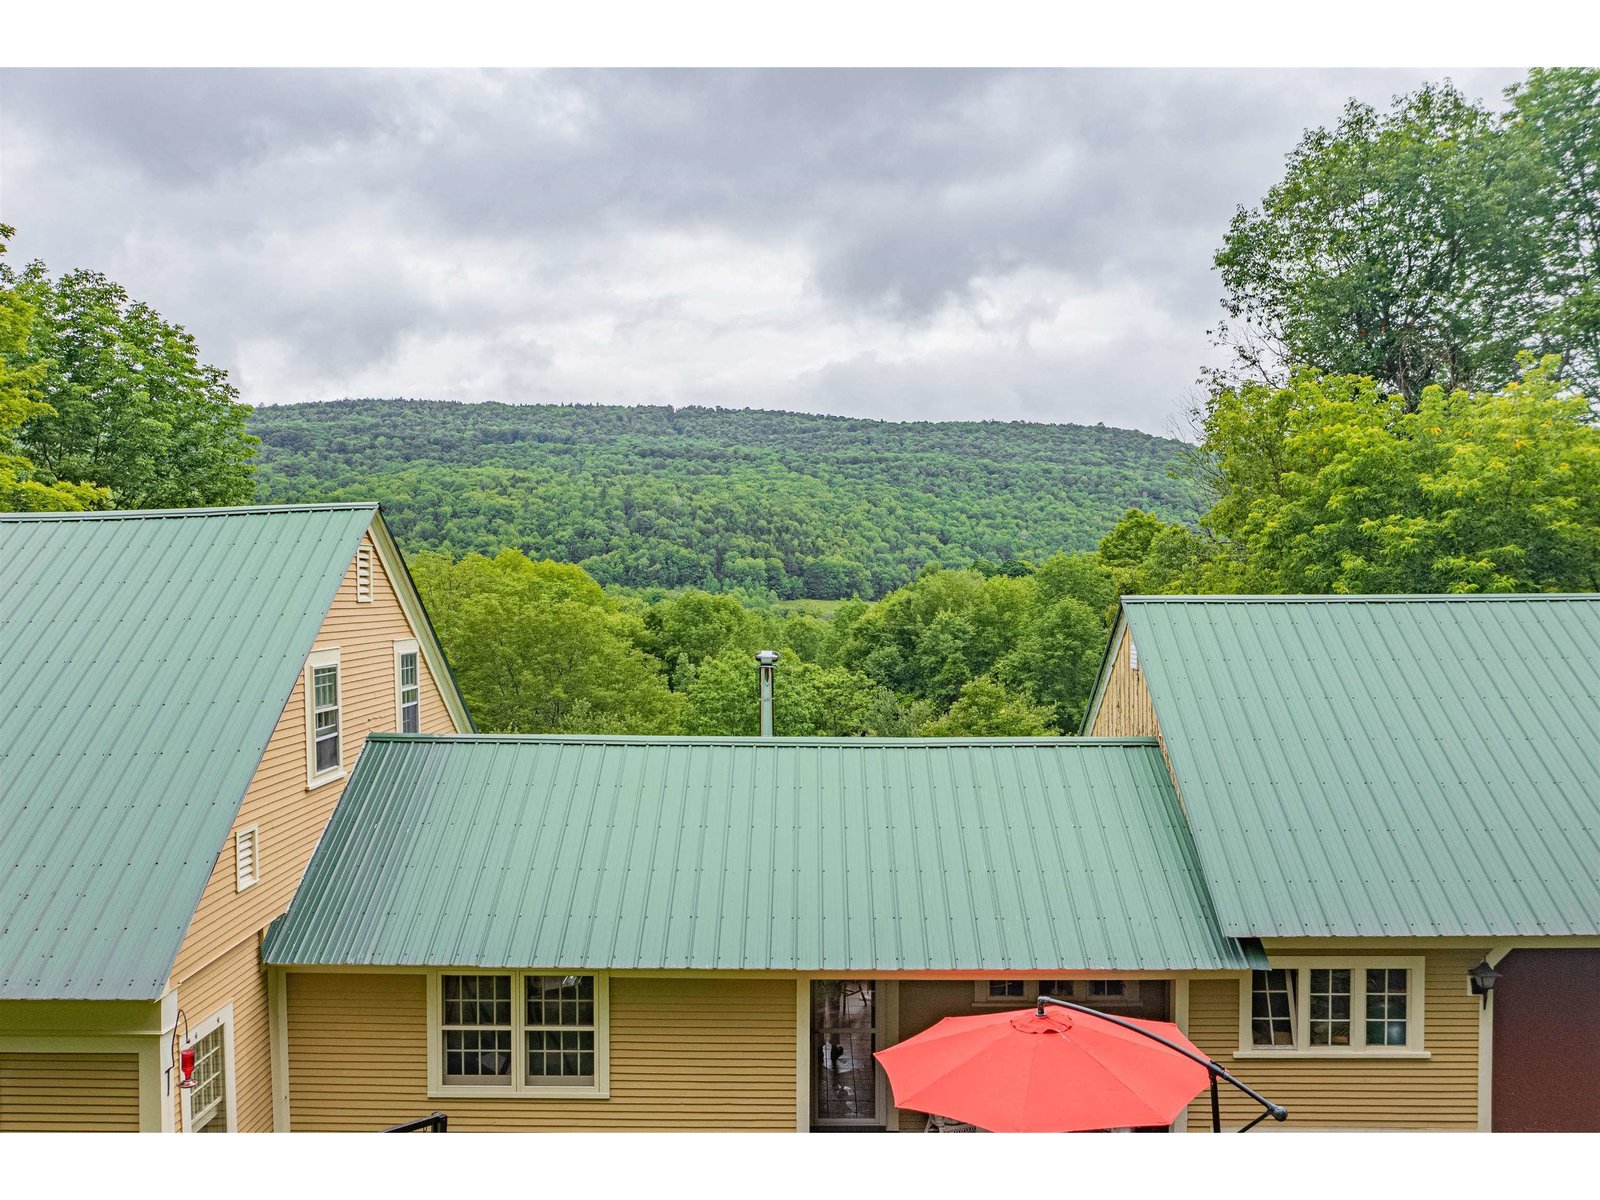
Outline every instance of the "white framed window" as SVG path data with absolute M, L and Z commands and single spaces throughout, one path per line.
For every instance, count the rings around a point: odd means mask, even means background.
M 403 733 L 420 733 L 420 664 L 418 643 L 414 640 L 397 640 L 394 645 L 396 690 L 396 729 Z
M 242 892 L 257 882 L 260 877 L 259 842 L 259 825 L 237 830 L 235 836 L 236 858 L 236 890 Z
M 1130 633 L 1128 640 L 1128 660 L 1130 672 L 1138 672 L 1140 669 L 1137 650 Z
M 182 1129 L 187 1133 L 233 1132 L 236 1128 L 234 1077 L 233 1010 L 230 1003 L 190 1029 L 188 1043 L 195 1051 L 193 1087 L 181 1090 Z
M 1423 1039 L 1424 957 L 1277 959 L 1271 969 L 1252 971 L 1240 984 L 1240 1054 L 1247 1056 L 1299 1055 L 1336 1057 L 1348 1055 L 1426 1057 Z
M 570 1097 L 605 1098 L 609 1096 L 609 982 L 606 974 L 551 971 L 491 971 L 467 969 L 434 971 L 429 977 L 429 1092 L 436 1096 L 469 1096 L 495 1092 L 529 1098 Z
M 313 651 L 308 660 L 305 675 L 308 741 L 308 786 L 313 787 L 344 777 L 343 762 L 340 659 L 338 648 Z
M 357 548 L 355 566 L 356 600 L 361 603 L 371 603 L 373 599 L 373 567 L 371 546 L 364 541 Z
M 1119 1004 L 1137 1004 L 1139 1000 L 1139 985 L 1137 981 L 1116 979 L 995 979 L 976 981 L 974 1003 L 981 1006 L 1023 1007 L 1042 995 L 1079 1003 L 1088 1002 L 1110 1007 Z

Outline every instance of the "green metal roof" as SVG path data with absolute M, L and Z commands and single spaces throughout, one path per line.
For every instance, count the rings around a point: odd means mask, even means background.
M 376 505 L 0 515 L 0 859 L 0 999 L 141 999 L 158 997 L 250 780 Z
M 1070 739 L 1003 741 L 438 737 L 372 735 L 288 913 L 270 929 L 264 953 L 271 963 L 824 970 L 947 970 L 1243 968 L 1253 955 L 1218 932 L 1156 743 Z
M 1600 596 L 1477 596 L 1125 598 L 1123 603 L 1210 890 L 1225 930 L 1234 936 L 1539 935 L 1600 933 Z

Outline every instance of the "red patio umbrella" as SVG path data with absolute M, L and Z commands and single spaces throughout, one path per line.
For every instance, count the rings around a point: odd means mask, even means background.
M 1288 1115 L 1207 1059 L 1173 1023 L 1116 1017 L 1042 997 L 1036 1009 L 947 1018 L 919 1035 L 877 1053 L 893 1087 L 895 1106 L 956 1119 L 995 1132 L 1067 1132 L 1170 1124 L 1192 1099 L 1220 1078 L 1246 1091 L 1279 1121 Z

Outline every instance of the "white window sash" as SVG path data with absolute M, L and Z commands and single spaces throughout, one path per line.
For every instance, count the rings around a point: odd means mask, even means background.
M 1255 1045 L 1251 1024 L 1253 973 L 1246 973 L 1240 983 L 1239 1057 L 1368 1057 L 1429 1058 L 1424 1038 L 1425 957 L 1421 956 L 1319 957 L 1272 958 L 1270 966 L 1297 972 L 1293 982 L 1292 1046 Z M 1351 972 L 1350 1045 L 1311 1044 L 1310 1037 L 1310 974 L 1313 969 L 1346 969 Z M 1368 969 L 1403 970 L 1407 972 L 1406 1009 L 1406 1042 L 1402 1045 L 1367 1044 L 1366 1037 L 1366 973 Z
M 413 714 L 415 729 L 408 732 L 420 732 L 420 699 L 421 661 L 418 643 L 410 638 L 394 642 L 394 667 L 396 711 L 395 716 L 395 727 L 398 732 L 407 732 L 406 725 L 407 709 Z M 405 664 L 407 657 L 411 660 L 413 679 L 409 686 L 405 681 Z
M 343 683 L 339 648 L 315 650 L 308 658 L 304 674 L 304 687 L 306 696 L 307 746 L 307 768 L 308 788 L 343 778 L 345 755 L 342 721 Z M 330 668 L 334 671 L 334 703 L 319 705 L 316 693 L 316 681 L 319 670 L 324 672 Z M 336 756 L 333 765 L 319 769 L 317 758 L 318 746 L 331 739 L 335 741 Z M 331 713 L 333 718 L 330 734 L 319 737 L 318 715 Z
M 233 1006 L 230 1002 L 189 1028 L 188 1046 L 197 1046 L 204 1038 L 221 1029 L 222 1035 L 222 1090 L 218 1102 L 224 1107 L 226 1132 L 236 1132 L 237 1106 L 235 1083 L 235 1061 L 233 1031 L 234 1023 Z M 193 1089 L 180 1089 L 182 1129 L 185 1133 L 193 1132 L 215 1112 L 216 1104 L 209 1105 L 197 1113 L 193 1110 L 192 1098 Z M 173 1069 L 174 1085 L 180 1074 L 175 1063 Z
M 603 972 L 565 968 L 521 968 L 511 971 L 466 967 L 431 970 L 428 981 L 428 1095 L 438 1097 L 500 1096 L 522 1098 L 606 1099 L 610 1096 L 609 1023 L 609 976 Z M 443 1022 L 442 979 L 450 975 L 504 975 L 512 977 L 512 1069 L 509 1082 L 468 1084 L 444 1081 L 444 1031 L 467 1026 L 446 1026 Z M 557 1030 L 564 1032 L 594 1032 L 594 1083 L 551 1085 L 527 1074 L 527 1032 Z M 594 979 L 594 1022 L 591 1027 L 535 1025 L 527 1023 L 526 978 L 544 975 L 588 975 Z M 482 1028 L 505 1029 L 502 1025 Z

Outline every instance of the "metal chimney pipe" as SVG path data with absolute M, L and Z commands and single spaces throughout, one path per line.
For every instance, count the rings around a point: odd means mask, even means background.
M 760 737 L 765 738 L 773 738 L 773 709 L 774 669 L 779 660 L 779 653 L 773 650 L 761 650 L 756 653 L 759 673 L 759 681 Z

